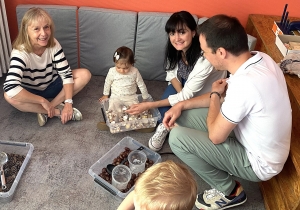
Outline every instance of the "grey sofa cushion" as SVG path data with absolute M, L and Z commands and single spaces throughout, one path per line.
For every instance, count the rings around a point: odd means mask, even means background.
M 66 57 L 71 68 L 74 69 L 78 68 L 78 54 L 77 35 L 77 31 L 76 16 L 77 6 L 71 6 L 49 5 L 39 5 L 28 4 L 24 5 L 17 5 L 16 9 L 18 24 L 19 28 L 23 17 L 27 10 L 33 7 L 39 7 L 45 9 L 49 13 L 52 18 L 55 25 L 55 37 L 59 42 L 63 48 Z
M 113 57 L 114 51 L 121 46 L 126 46 L 133 50 L 134 50 L 137 16 L 136 12 L 117 10 L 89 7 L 80 7 L 78 15 L 79 21 L 80 58 L 80 66 L 89 69 L 93 75 L 99 75 L 106 76 L 110 67 L 114 66 Z
M 138 12 L 138 18 L 137 29 L 135 51 L 135 58 L 136 62 L 135 67 L 137 67 L 142 75 L 143 79 L 148 80 L 158 80 L 165 81 L 166 73 L 163 67 L 164 58 L 165 52 L 165 48 L 167 41 L 167 35 L 165 31 L 165 25 L 172 13 L 145 12 Z
M 200 19 L 199 17 L 197 24 L 200 25 L 201 24 L 209 18 L 205 17 L 201 17 Z
M 254 37 L 248 34 L 247 33 L 248 38 L 248 42 L 249 50 L 252 51 L 254 50 L 256 45 L 257 40 L 258 39 Z

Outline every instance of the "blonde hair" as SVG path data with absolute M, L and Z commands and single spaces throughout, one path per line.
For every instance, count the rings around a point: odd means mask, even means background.
M 197 184 L 195 178 L 186 166 L 182 164 L 176 163 L 170 160 L 154 165 L 146 170 L 138 179 L 134 190 L 135 194 L 135 201 L 138 206 L 142 209 L 149 210 L 191 210 L 193 207 L 196 199 L 197 189 Z
M 48 43 L 46 47 L 53 47 L 55 46 L 54 35 L 54 23 L 51 17 L 46 11 L 41 8 L 32 7 L 24 15 L 21 23 L 19 32 L 17 36 L 17 37 L 13 43 L 13 48 L 21 51 L 23 50 L 28 53 L 34 52 L 33 51 L 33 50 L 28 33 L 28 28 L 33 22 L 37 22 L 41 20 L 46 20 L 48 23 L 50 27 L 51 33 Z

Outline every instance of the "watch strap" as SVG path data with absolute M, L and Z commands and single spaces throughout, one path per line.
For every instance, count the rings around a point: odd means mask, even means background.
M 68 103 L 73 104 L 73 100 L 71 99 L 67 99 L 63 102 L 65 103 Z

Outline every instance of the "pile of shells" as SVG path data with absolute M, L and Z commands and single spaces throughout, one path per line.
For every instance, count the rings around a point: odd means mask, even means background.
M 119 154 L 119 156 L 114 159 L 112 163 L 113 165 L 117 165 L 121 164 L 122 161 L 127 158 L 128 154 L 133 150 L 129 149 L 131 148 L 125 147 L 125 150 Z M 136 181 L 138 178 L 142 173 L 137 173 L 139 174 L 132 174 L 131 179 L 128 184 L 126 188 L 127 189 L 121 190 L 122 193 L 126 193 L 127 192 L 134 186 Z M 112 184 L 112 177 L 108 172 L 106 168 L 102 168 L 102 172 L 99 175 L 99 176 L 110 184 Z M 146 170 L 154 164 L 154 162 L 148 158 L 147 158 L 145 166 L 145 170 Z M 129 163 L 127 159 L 123 164 L 129 167 Z
M 25 159 L 25 157 L 24 155 L 12 154 L 7 154 L 8 156 L 8 161 L 3 167 L 6 183 L 7 188 L 4 190 L 2 190 L 1 181 L 0 184 L 0 192 L 7 192 L 10 190 L 13 183 L 23 163 Z
M 106 112 L 106 116 L 110 124 L 110 129 L 111 133 L 116 133 L 125 131 L 130 130 L 135 130 L 144 128 L 148 128 L 155 127 L 156 125 L 156 120 L 154 119 L 152 114 L 150 110 L 147 110 L 137 115 L 131 115 L 125 112 L 130 107 L 128 106 L 123 106 L 120 112 L 113 110 L 107 110 Z

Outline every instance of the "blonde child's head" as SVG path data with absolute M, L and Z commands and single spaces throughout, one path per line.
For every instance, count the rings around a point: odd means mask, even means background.
M 176 163 L 169 160 L 164 162 L 154 165 L 148 169 L 138 178 L 134 191 L 134 202 L 136 209 L 149 210 L 191 210 L 193 207 L 196 199 L 197 189 L 197 183 L 192 174 L 186 166 L 182 164 Z
M 54 35 L 54 23 L 51 17 L 44 9 L 35 7 L 32 7 L 25 13 L 22 19 L 19 32 L 18 35 L 13 44 L 13 48 L 20 50 L 23 50 L 29 53 L 33 52 L 33 47 L 31 43 L 30 38 L 28 34 L 28 27 L 34 24 L 43 20 L 43 21 L 47 22 L 50 27 L 51 33 L 48 43 L 46 47 L 51 47 L 55 46 Z

